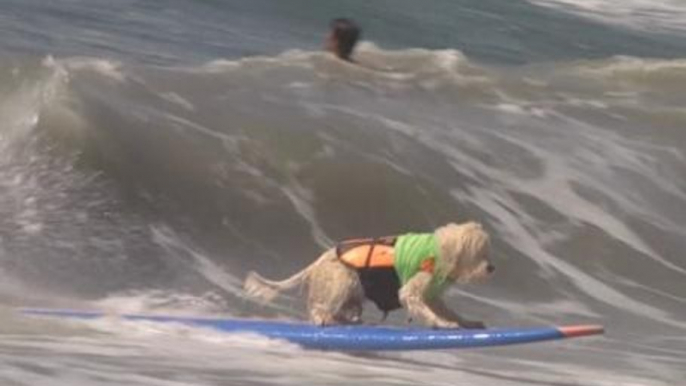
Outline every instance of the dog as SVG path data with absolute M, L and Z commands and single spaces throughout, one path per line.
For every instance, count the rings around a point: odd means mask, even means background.
M 266 302 L 273 300 L 279 293 L 307 284 L 307 305 L 310 321 L 320 326 L 362 323 L 363 301 L 370 300 L 386 315 L 395 309 L 404 308 L 409 316 L 408 320 L 416 319 L 433 328 L 485 328 L 483 322 L 466 319 L 447 307 L 442 298 L 442 294 L 449 285 L 469 282 L 486 278 L 495 270 L 489 259 L 490 244 L 489 236 L 479 223 L 469 222 L 461 224 L 451 223 L 438 228 L 432 233 L 412 233 L 374 239 L 361 239 L 344 241 L 326 251 L 314 262 L 304 269 L 283 281 L 274 281 L 263 278 L 255 272 L 249 272 L 245 279 L 244 290 L 248 296 Z

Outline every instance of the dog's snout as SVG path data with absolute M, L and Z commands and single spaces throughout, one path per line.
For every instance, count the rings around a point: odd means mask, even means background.
M 488 264 L 486 268 L 487 272 L 490 274 L 494 272 L 495 270 L 495 266 L 491 264 Z

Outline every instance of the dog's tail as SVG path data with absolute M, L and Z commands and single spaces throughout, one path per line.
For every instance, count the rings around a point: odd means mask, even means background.
M 264 278 L 254 271 L 249 272 L 244 283 L 244 290 L 247 295 L 260 301 L 266 303 L 271 301 L 278 296 L 281 292 L 292 289 L 305 283 L 312 269 L 322 261 L 331 258 L 330 253 L 326 253 L 306 268 L 295 274 L 289 278 L 282 281 L 273 281 Z
M 303 283 L 309 273 L 309 270 L 304 270 L 283 281 L 273 281 L 264 278 L 254 271 L 249 272 L 244 283 L 244 288 L 245 292 L 248 296 L 256 299 L 262 302 L 267 303 L 271 301 L 275 298 L 282 292 L 293 288 Z

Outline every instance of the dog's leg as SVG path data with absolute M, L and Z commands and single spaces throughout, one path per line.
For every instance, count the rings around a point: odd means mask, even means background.
M 312 322 L 321 325 L 341 323 L 358 323 L 361 311 L 361 306 L 356 310 L 356 305 L 361 303 L 363 294 L 357 273 L 336 259 L 332 259 L 323 262 L 312 270 L 309 280 L 308 297 L 308 308 Z
M 334 316 L 328 308 L 329 307 L 321 307 L 321 305 L 313 305 L 309 307 L 309 313 L 310 321 L 314 324 L 320 326 L 325 326 L 337 324 L 337 321 Z
M 427 272 L 419 272 L 413 277 L 400 289 L 399 296 L 401 302 L 406 309 L 410 317 L 417 318 L 424 321 L 429 326 L 437 328 L 456 328 L 460 327 L 459 322 L 447 319 L 437 314 L 425 301 L 425 294 L 429 287 L 433 276 Z
M 436 314 L 445 319 L 450 321 L 457 322 L 461 327 L 466 328 L 477 329 L 481 329 L 485 328 L 485 324 L 480 321 L 475 321 L 464 318 L 448 307 L 440 296 L 429 302 L 429 306 L 433 309 Z
M 337 322 L 341 324 L 361 324 L 362 322 L 361 315 L 362 311 L 362 307 L 361 302 L 357 299 L 354 298 L 347 302 L 343 306 L 335 315 Z

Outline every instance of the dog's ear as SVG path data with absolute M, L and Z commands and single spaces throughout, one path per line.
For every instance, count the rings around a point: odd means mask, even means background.
M 435 234 L 439 248 L 439 258 L 437 262 L 437 274 L 447 276 L 457 271 L 458 276 L 463 272 L 466 274 L 477 265 L 479 261 L 485 258 L 490 244 L 489 237 L 480 224 L 475 222 L 469 222 L 462 224 L 451 223 L 437 229 Z

